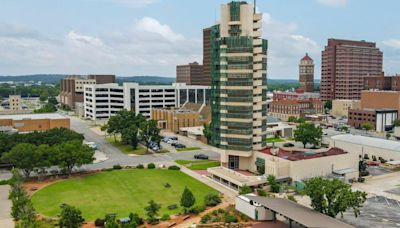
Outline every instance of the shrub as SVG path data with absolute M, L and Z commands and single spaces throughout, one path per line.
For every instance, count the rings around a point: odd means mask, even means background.
M 101 219 L 99 218 L 95 220 L 95 226 L 98 227 L 103 227 L 105 223 L 104 219 Z
M 172 186 L 168 183 L 167 183 L 165 184 L 164 185 L 165 188 L 170 188 Z
M 286 198 L 289 200 L 297 203 L 297 201 L 293 195 L 290 195 Z
M 154 163 L 149 163 L 147 166 L 148 169 L 155 169 L 156 167 Z
M 112 168 L 107 168 L 103 170 L 109 172 L 115 170 Z
M 0 185 L 6 185 L 10 184 L 10 180 L 0 180 Z
M 178 208 L 177 204 L 173 204 L 166 207 L 170 210 L 173 210 Z
M 170 220 L 170 215 L 169 214 L 165 214 L 159 219 L 162 221 L 166 221 Z
M 144 169 L 144 166 L 141 164 L 139 164 L 135 167 L 138 169 Z
M 368 154 L 364 154 L 364 158 L 365 160 L 369 160 L 369 158 Z
M 221 199 L 219 195 L 214 193 L 211 193 L 207 194 L 204 198 L 204 205 L 207 206 L 215 206 L 219 204 L 220 202 L 221 204 Z
M 250 187 L 246 185 L 244 185 L 244 186 L 240 188 L 239 194 L 242 195 L 246 194 L 253 193 L 253 189 Z
M 213 217 L 211 220 L 212 223 L 216 223 L 221 221 L 222 220 L 218 217 Z
M 207 214 L 202 217 L 200 222 L 204 224 L 208 222 L 209 220 L 210 222 L 211 216 L 208 214 Z
M 143 218 L 142 218 L 136 213 L 132 214 L 134 213 L 130 213 L 129 217 L 131 222 L 133 222 L 137 225 L 141 225 L 145 223 L 144 222 Z
M 189 213 L 198 214 L 206 210 L 206 207 L 203 205 L 199 206 L 195 206 L 191 208 L 190 207 Z
M 114 170 L 118 170 L 122 169 L 122 166 L 118 164 L 114 165 L 113 168 Z
M 234 216 L 230 214 L 226 214 L 224 217 L 224 222 L 227 223 L 236 223 L 238 221 L 236 217 L 237 216 Z
M 372 159 L 373 161 L 377 161 L 376 155 L 375 157 L 373 154 Z
M 261 189 L 257 189 L 257 194 L 260 196 L 266 197 L 267 196 L 267 192 L 265 190 Z
M 169 166 L 168 169 L 171 170 L 180 170 L 180 167 L 179 167 L 175 165 L 171 165 L 173 166 Z

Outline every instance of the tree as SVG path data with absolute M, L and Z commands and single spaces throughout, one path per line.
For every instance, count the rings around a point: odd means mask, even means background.
M 65 143 L 55 146 L 54 150 L 55 156 L 55 163 L 61 168 L 65 169 L 68 174 L 71 174 L 73 168 L 77 166 L 77 168 L 85 164 L 89 164 L 93 162 L 94 158 L 93 159 L 94 152 L 91 148 L 86 145 L 82 145 L 80 141 L 75 140 L 73 141 L 65 142 Z
M 400 125 L 400 119 L 395 120 L 393 121 L 393 125 L 396 127 L 399 127 Z
M 139 142 L 139 134 L 138 136 L 139 131 L 138 127 L 136 125 L 132 125 L 123 130 L 122 133 L 121 137 L 122 143 L 130 145 L 136 150 Z
M 12 148 L 10 152 L 4 154 L 2 158 L 3 161 L 9 162 L 13 164 L 17 168 L 22 170 L 23 171 L 26 178 L 29 178 L 32 171 L 33 171 L 37 164 L 39 159 L 38 158 L 36 151 L 37 150 L 37 146 L 30 144 L 26 143 L 22 143 Z
M 291 116 L 288 118 L 288 122 L 292 122 L 293 123 L 297 122 L 297 118 L 293 116 Z
M 332 101 L 326 101 L 324 105 L 324 108 L 328 110 L 332 110 Z
M 149 120 L 142 122 L 140 125 L 140 138 L 145 144 L 148 152 L 149 145 L 151 141 L 158 142 L 158 144 L 161 139 L 160 133 L 160 129 L 157 126 L 157 121 L 155 120 Z
M 11 214 L 15 221 L 20 221 L 17 227 L 33 227 L 33 228 L 37 227 L 36 220 L 36 213 L 32 205 L 31 201 L 29 197 L 25 191 L 22 185 L 23 181 L 19 171 L 20 170 L 14 169 L 12 171 L 12 177 L 10 181 L 11 189 L 9 195 L 9 199 L 12 201 Z
M 36 154 L 37 160 L 35 166 L 35 171 L 38 175 L 38 179 L 40 180 L 46 173 L 46 169 L 54 165 L 52 161 L 53 161 L 52 157 L 53 153 L 52 152 L 53 148 L 45 144 L 43 144 L 38 146 L 35 152 Z
M 357 191 L 352 192 L 351 186 L 337 179 L 330 180 L 321 178 L 322 177 L 317 177 L 305 181 L 305 186 L 304 190 L 305 194 L 311 198 L 311 205 L 315 210 L 334 218 L 340 213 L 342 217 L 344 212 L 349 208 L 353 209 L 354 215 L 356 217 L 358 217 L 360 213 L 360 209 L 365 201 L 367 195 L 365 192 Z
M 239 195 L 243 195 L 247 194 L 252 193 L 254 192 L 252 188 L 246 185 L 245 185 L 241 187 L 240 187 L 239 191 Z
M 276 176 L 270 175 L 269 175 L 267 179 L 267 182 L 271 189 L 271 192 L 275 193 L 279 193 L 280 189 L 280 186 L 275 177 Z
M 48 99 L 48 103 L 53 105 L 56 106 L 59 104 L 59 103 L 55 97 L 51 97 Z
M 203 126 L 203 133 L 205 137 L 207 140 L 207 144 L 209 144 L 211 139 L 211 134 L 212 136 L 210 124 L 206 123 L 204 123 Z
M 192 192 L 186 187 L 185 188 L 182 194 L 180 204 L 184 209 L 185 213 L 186 213 L 190 210 L 188 209 L 193 206 L 195 202 L 195 198 Z
M 107 214 L 105 217 L 105 228 L 119 228 L 119 226 L 116 219 L 116 214 Z
M 63 205 L 62 211 L 61 212 L 60 219 L 59 223 L 61 228 L 79 228 L 84 220 L 82 216 L 82 214 L 80 210 L 72 206 L 68 205 Z
M 361 125 L 362 129 L 367 130 L 365 131 L 369 131 L 373 129 L 374 129 L 374 127 L 371 123 L 367 122 L 365 123 L 364 123 Z
M 148 206 L 145 207 L 146 214 L 148 217 L 148 222 L 151 224 L 157 223 L 158 222 L 157 215 L 158 217 L 158 213 L 161 207 L 161 205 L 156 203 L 152 200 L 148 202 Z
M 316 126 L 312 123 L 301 123 L 297 128 L 294 133 L 294 137 L 295 141 L 303 143 L 304 149 L 308 143 L 314 145 L 312 146 L 316 146 L 320 144 L 322 140 L 322 134 L 323 136 L 322 128 L 318 126 L 319 127 Z
M 297 119 L 297 123 L 305 123 L 306 121 L 307 120 L 303 117 L 300 117 Z

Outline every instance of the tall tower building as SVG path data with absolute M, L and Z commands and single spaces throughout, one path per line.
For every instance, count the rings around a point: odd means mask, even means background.
M 305 92 L 313 92 L 314 90 L 314 62 L 312 58 L 310 58 L 307 52 L 306 55 L 300 60 L 299 69 L 299 75 L 300 89 L 301 89 Z
M 364 77 L 379 76 L 382 74 L 383 66 L 383 53 L 376 47 L 376 43 L 361 41 L 342 40 L 334 39 L 329 39 L 328 44 L 322 52 L 321 93 L 321 99 L 325 101 L 337 99 L 342 99 L 359 100 L 364 86 Z
M 212 68 L 211 63 L 211 28 L 207 28 L 203 29 L 203 73 L 204 81 L 207 81 L 208 84 L 206 85 L 211 85 L 211 72 Z
M 212 85 L 211 89 L 212 111 L 212 121 L 211 126 L 212 136 L 211 143 L 223 151 L 221 162 L 231 169 L 243 168 L 251 163 L 251 158 L 255 151 L 259 150 L 266 146 L 266 128 L 267 104 L 266 99 L 267 87 L 266 83 L 267 67 L 267 40 L 262 39 L 262 13 L 255 13 L 255 7 L 243 1 L 234 1 L 221 7 L 221 22 L 211 28 L 211 45 Z

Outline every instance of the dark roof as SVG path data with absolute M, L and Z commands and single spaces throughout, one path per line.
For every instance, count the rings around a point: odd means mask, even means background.
M 309 208 L 299 204 L 286 199 L 278 198 L 274 198 L 255 196 L 245 195 L 248 199 L 261 205 L 268 209 L 273 211 L 306 227 L 313 227 L 336 228 L 350 228 L 354 226 L 352 226 L 330 217 L 313 210 Z
M 309 56 L 307 52 L 306 55 L 300 60 L 305 61 L 312 61 L 314 60 L 310 57 Z
M 287 160 L 294 161 L 305 160 L 318 158 L 338 155 L 347 154 L 347 152 L 339 148 L 334 147 L 336 148 L 330 148 L 328 151 L 324 152 L 315 152 L 311 150 L 309 151 L 298 151 L 294 150 L 292 151 L 279 148 L 279 151 L 277 155 L 273 155 Z M 268 147 L 260 151 L 262 153 L 272 155 L 271 148 Z

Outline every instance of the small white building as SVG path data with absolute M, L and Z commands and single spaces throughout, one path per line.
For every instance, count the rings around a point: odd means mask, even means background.
M 140 85 L 137 83 L 124 83 L 122 86 L 115 83 L 105 84 L 84 85 L 84 117 L 94 120 L 101 119 L 107 119 L 123 109 L 133 111 L 138 114 L 139 113 L 146 117 L 151 117 L 151 110 L 155 108 L 178 108 L 189 102 L 203 104 L 209 104 L 210 100 L 210 86 L 203 86 L 187 85 L 183 83 L 175 83 L 171 85 Z
M 342 135 L 338 135 L 331 137 L 331 146 L 340 148 L 349 152 L 354 153 L 363 157 L 366 153 L 370 158 L 374 155 L 377 159 L 380 157 L 388 161 L 393 160 L 400 160 L 400 142 L 378 138 L 357 135 L 347 134 Z

